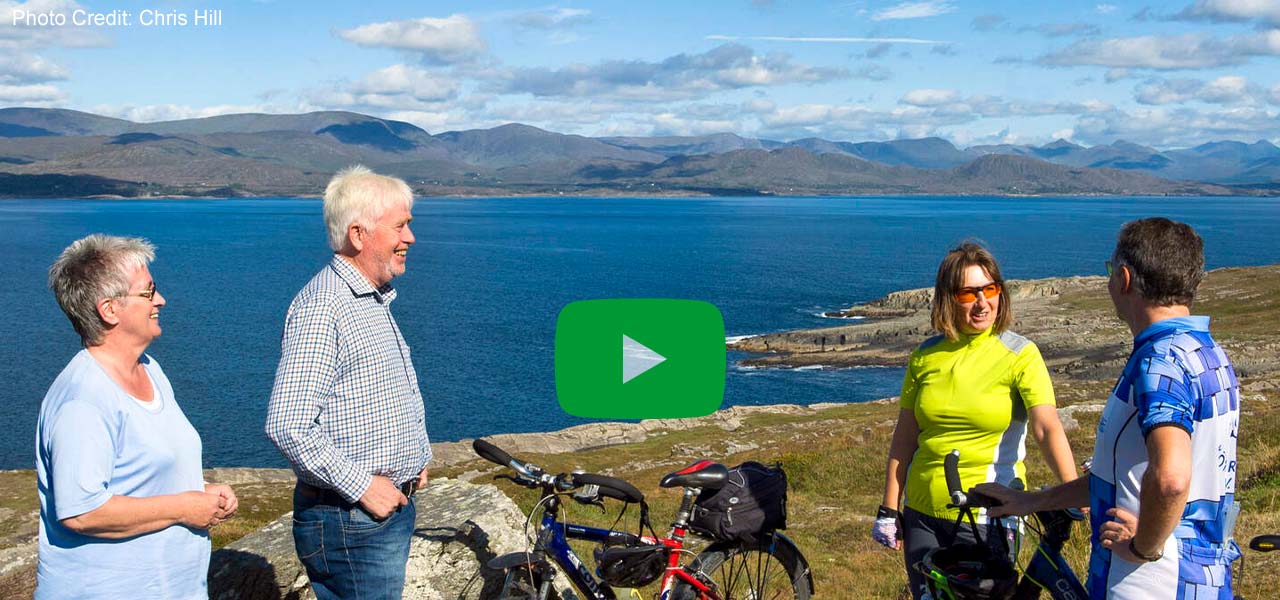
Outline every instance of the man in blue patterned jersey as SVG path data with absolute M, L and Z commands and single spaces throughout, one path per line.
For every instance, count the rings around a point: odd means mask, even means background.
M 1231 537 L 1237 506 L 1234 502 L 1237 436 L 1240 411 L 1239 383 L 1229 360 L 1208 332 L 1209 317 L 1191 316 L 1190 307 L 1203 274 L 1203 243 L 1191 226 L 1161 218 L 1147 218 L 1125 224 L 1108 267 L 1108 291 L 1118 314 L 1134 335 L 1134 348 L 1106 405 L 1099 425 L 1090 476 L 1041 492 L 1019 494 L 999 487 L 982 488 L 1006 502 L 992 514 L 1021 514 L 1088 503 L 1091 508 L 1092 548 L 1087 587 L 1093 599 L 1165 598 L 1183 600 L 1232 600 L 1230 564 L 1240 553 Z
M 299 476 L 294 495 L 293 531 L 296 550 L 319 600 L 339 598 L 401 599 L 416 511 L 411 496 L 426 480 L 431 451 L 425 427 L 423 402 L 407 345 L 389 308 L 397 294 L 390 281 L 405 271 L 407 250 L 416 240 L 410 228 L 413 197 L 404 181 L 376 174 L 357 165 L 335 174 L 324 194 L 323 213 L 333 257 L 294 298 L 285 319 L 281 357 L 269 403 L 265 431 Z

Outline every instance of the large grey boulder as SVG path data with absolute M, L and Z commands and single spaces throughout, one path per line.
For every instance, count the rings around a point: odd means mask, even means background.
M 427 488 L 416 493 L 417 523 L 406 572 L 405 600 L 474 600 L 496 597 L 503 575 L 483 567 L 489 559 L 500 554 L 523 550 L 527 547 L 523 533 L 524 516 L 513 502 L 492 485 L 476 485 L 449 479 L 432 479 Z M 292 538 L 290 513 L 252 534 L 214 553 L 212 557 L 209 576 L 210 599 L 291 599 L 304 600 L 314 598 L 304 570 L 296 557 Z

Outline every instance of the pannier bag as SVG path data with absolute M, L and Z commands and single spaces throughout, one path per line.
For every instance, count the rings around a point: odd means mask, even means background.
M 779 465 L 769 466 L 749 460 L 730 469 L 724 486 L 717 490 L 704 489 L 696 499 L 689 525 L 692 530 L 719 540 L 755 543 L 763 534 L 786 528 L 786 501 L 787 491 L 786 474 Z

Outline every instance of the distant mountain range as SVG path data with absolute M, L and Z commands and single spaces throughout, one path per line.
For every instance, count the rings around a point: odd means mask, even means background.
M 0 108 L 0 197 L 317 195 L 333 172 L 354 162 L 405 178 L 422 195 L 569 194 L 623 195 L 656 194 L 779 195 L 936 194 L 1280 195 L 1280 149 L 1268 142 L 1213 142 L 1187 149 L 1162 151 L 1122 141 L 1088 148 L 1061 140 L 1043 146 L 989 145 L 961 149 L 940 138 L 857 143 L 810 138 L 786 142 L 747 138 L 729 133 L 682 137 L 589 137 L 561 134 L 519 124 L 433 135 L 408 123 L 347 112 L 317 112 L 294 115 L 241 114 L 153 123 L 139 123 L 64 109 Z

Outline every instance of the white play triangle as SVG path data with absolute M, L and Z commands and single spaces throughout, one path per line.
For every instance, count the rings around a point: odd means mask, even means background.
M 628 336 L 623 333 L 622 338 L 622 383 L 626 383 L 665 361 L 666 358 Z

